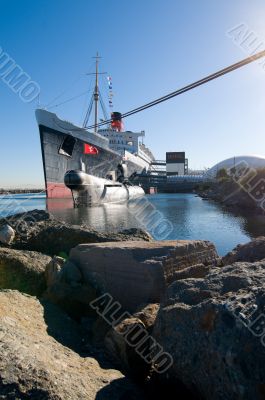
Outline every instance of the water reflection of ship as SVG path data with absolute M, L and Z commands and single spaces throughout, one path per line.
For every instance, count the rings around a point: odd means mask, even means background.
M 73 208 L 73 204 L 71 199 L 62 199 L 64 200 L 56 199 L 49 199 L 47 202 L 47 209 L 55 218 L 72 225 L 85 225 L 92 229 L 100 231 L 112 232 L 130 228 L 139 228 L 140 224 L 137 220 L 127 204 L 110 204 L 108 203 L 96 206 L 92 208 L 87 207 L 77 208 Z

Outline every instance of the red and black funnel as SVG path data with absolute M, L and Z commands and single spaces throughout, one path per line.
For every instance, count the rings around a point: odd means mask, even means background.
M 120 132 L 121 131 L 122 131 L 124 127 L 122 119 L 122 114 L 119 112 L 112 112 L 111 115 L 111 126 L 114 130 L 115 129 Z

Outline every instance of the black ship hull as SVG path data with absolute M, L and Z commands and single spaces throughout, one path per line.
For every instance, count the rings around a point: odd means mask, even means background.
M 68 198 L 72 197 L 71 192 L 64 183 L 64 177 L 67 171 L 72 170 L 81 170 L 87 173 L 100 178 L 105 178 L 110 171 L 116 171 L 118 166 L 122 161 L 122 155 L 109 149 L 104 141 L 94 135 L 87 135 L 87 140 L 83 140 L 78 134 L 76 135 L 72 132 L 68 133 L 53 129 L 44 125 L 39 125 L 40 138 L 41 144 L 43 164 L 47 198 Z M 128 160 L 126 161 L 128 172 L 128 177 L 135 173 L 141 173 L 144 167 Z M 93 146 L 91 154 L 85 153 L 84 148 L 85 145 Z

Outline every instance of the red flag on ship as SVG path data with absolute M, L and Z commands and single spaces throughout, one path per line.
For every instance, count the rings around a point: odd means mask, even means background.
M 98 149 L 95 147 L 86 143 L 84 145 L 84 154 L 92 154 L 97 155 L 98 153 Z

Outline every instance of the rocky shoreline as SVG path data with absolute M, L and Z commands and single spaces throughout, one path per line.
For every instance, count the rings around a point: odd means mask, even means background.
M 261 216 L 265 215 L 265 208 L 262 201 L 255 194 L 255 190 L 253 190 L 251 186 L 247 186 L 230 178 L 225 179 L 221 179 L 216 182 L 209 183 L 206 187 L 200 187 L 195 191 L 200 197 L 207 200 L 208 199 L 215 201 L 224 206 L 232 211 L 254 215 Z M 263 198 L 263 188 L 262 190 L 262 200 Z
M 136 399 L 175 398 L 212 399 L 265 399 L 265 374 L 263 366 L 265 359 L 265 237 L 260 237 L 247 244 L 238 246 L 224 257 L 219 257 L 213 244 L 206 241 L 154 241 L 145 231 L 133 229 L 113 234 L 98 233 L 84 226 L 70 226 L 56 220 L 47 211 L 33 211 L 0 220 L 0 344 L 1 348 L 0 367 L 0 399 L 7 399 Z

